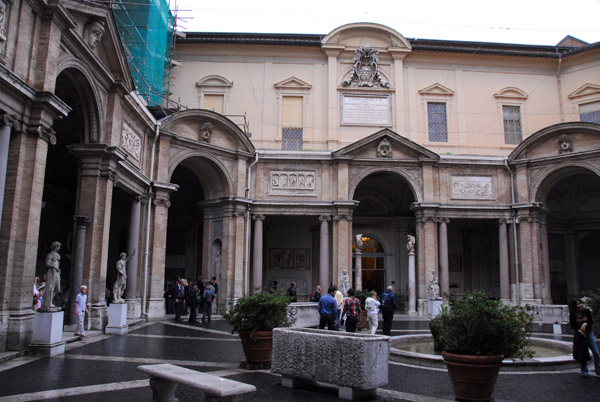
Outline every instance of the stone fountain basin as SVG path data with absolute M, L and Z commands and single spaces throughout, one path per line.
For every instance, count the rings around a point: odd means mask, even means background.
M 572 358 L 572 344 L 568 342 L 556 340 L 531 337 L 532 347 L 541 346 L 556 349 L 558 354 L 557 356 L 547 357 L 541 357 L 523 360 L 504 359 L 500 371 L 553 371 L 575 369 L 579 369 L 579 363 Z M 433 342 L 432 336 L 428 333 L 423 335 L 411 335 L 403 336 L 390 340 L 390 360 L 403 363 L 421 366 L 440 368 L 446 369 L 446 366 L 441 355 L 411 352 L 400 348 L 416 342 Z

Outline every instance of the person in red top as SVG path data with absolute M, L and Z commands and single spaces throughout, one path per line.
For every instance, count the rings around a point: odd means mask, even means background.
M 344 323 L 344 316 L 347 315 L 346 324 L 346 332 L 356 332 L 357 324 L 360 318 L 360 301 L 354 296 L 355 292 L 353 288 L 349 288 L 347 292 L 348 298 L 345 299 L 343 306 L 343 310 L 341 318 L 341 322 Z

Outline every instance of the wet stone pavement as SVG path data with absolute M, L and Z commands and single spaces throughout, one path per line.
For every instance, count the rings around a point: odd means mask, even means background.
M 152 397 L 147 375 L 136 370 L 137 365 L 169 363 L 255 385 L 258 389 L 254 393 L 243 395 L 241 401 L 337 401 L 337 388 L 324 384 L 304 388 L 288 389 L 280 386 L 280 377 L 267 370 L 248 371 L 240 368 L 239 363 L 244 357 L 239 337 L 230 333 L 230 327 L 225 321 L 215 320 L 210 324 L 179 322 L 170 319 L 164 321 L 140 323 L 131 327 L 129 333 L 123 336 L 97 334 L 68 344 L 65 355 L 49 358 L 22 357 L 0 362 L 0 402 L 15 402 L 41 400 L 54 401 L 96 401 L 125 402 L 150 401 Z M 515 372 L 501 373 L 494 392 L 495 401 L 600 401 L 600 377 L 594 376 L 592 366 L 590 379 L 582 379 L 577 370 L 554 371 L 533 373 Z M 446 370 L 413 366 L 390 361 L 389 370 L 389 384 L 381 389 L 372 401 L 425 401 L 454 400 L 452 389 Z M 428 321 L 421 319 L 411 319 L 398 316 L 393 327 L 392 336 L 428 333 Z M 190 387 L 179 384 L 175 395 L 182 402 L 203 400 L 204 394 Z

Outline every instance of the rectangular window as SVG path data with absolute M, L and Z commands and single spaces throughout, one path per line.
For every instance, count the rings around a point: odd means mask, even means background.
M 302 150 L 303 130 L 303 98 L 296 96 L 282 96 L 282 150 Z
M 522 130 L 521 119 L 520 106 L 502 106 L 503 114 L 504 131 L 505 141 L 506 144 L 519 144 L 522 140 Z
M 588 122 L 600 124 L 600 101 L 598 101 L 579 105 L 580 119 L 583 122 Z
M 429 135 L 429 141 L 436 142 L 448 142 L 446 107 L 446 103 L 428 102 L 427 105 Z
M 218 94 L 205 94 L 203 98 L 203 108 L 209 110 L 213 111 L 220 114 L 224 114 L 224 95 Z

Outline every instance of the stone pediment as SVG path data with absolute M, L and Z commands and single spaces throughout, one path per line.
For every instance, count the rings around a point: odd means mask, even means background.
M 347 146 L 333 153 L 333 157 L 341 159 L 347 158 L 352 159 L 367 159 L 387 161 L 392 160 L 412 160 L 416 161 L 427 160 L 438 161 L 439 155 L 396 133 L 388 129 L 384 129 Z
M 453 96 L 454 95 L 454 91 L 443 85 L 438 83 L 436 83 L 429 86 L 418 91 L 419 94 L 424 95 L 449 96 Z
M 396 31 L 384 25 L 372 23 L 352 23 L 341 26 L 335 29 L 323 38 L 322 43 L 323 48 L 333 47 L 340 48 L 340 47 L 353 52 L 358 48 L 366 46 L 368 44 L 374 48 L 405 52 L 411 51 L 412 47 L 410 43 L 406 38 Z
M 596 152 L 600 147 L 600 126 L 594 123 L 580 122 L 569 122 L 556 124 L 545 128 L 535 133 L 528 137 L 515 148 L 508 157 L 509 161 L 517 161 L 521 160 L 533 161 L 552 160 L 557 157 L 565 157 L 578 155 L 585 155 L 590 152 Z
M 514 87 L 506 87 L 497 92 L 494 97 L 498 99 L 513 100 L 525 100 L 529 97 L 524 91 L 518 88 Z
M 309 84 L 293 76 L 282 81 L 281 81 L 274 84 L 274 87 L 278 89 L 311 89 L 312 85 Z
M 569 99 L 574 99 L 588 96 L 593 95 L 600 95 L 600 85 L 595 84 L 587 83 L 571 93 L 568 96 Z
M 65 7 L 76 24 L 69 32 L 75 40 L 70 43 L 76 47 L 69 49 L 78 59 L 89 59 L 92 53 L 95 57 L 91 64 L 97 64 L 98 68 L 110 73 L 113 79 L 133 84 L 133 80 L 115 20 L 110 9 L 105 8 L 79 2 L 66 2 Z M 63 40 L 70 41 L 66 35 Z
M 196 87 L 215 88 L 229 88 L 233 86 L 233 82 L 228 80 L 222 76 L 216 75 L 211 75 L 204 77 L 195 83 Z
M 250 140 L 236 124 L 224 116 L 220 114 L 204 109 L 190 109 L 175 113 L 164 120 L 161 126 L 161 132 L 175 137 L 174 141 L 184 144 L 190 148 L 200 148 L 205 147 L 215 150 L 219 149 L 227 153 L 232 153 L 241 152 L 251 154 L 256 150 Z

